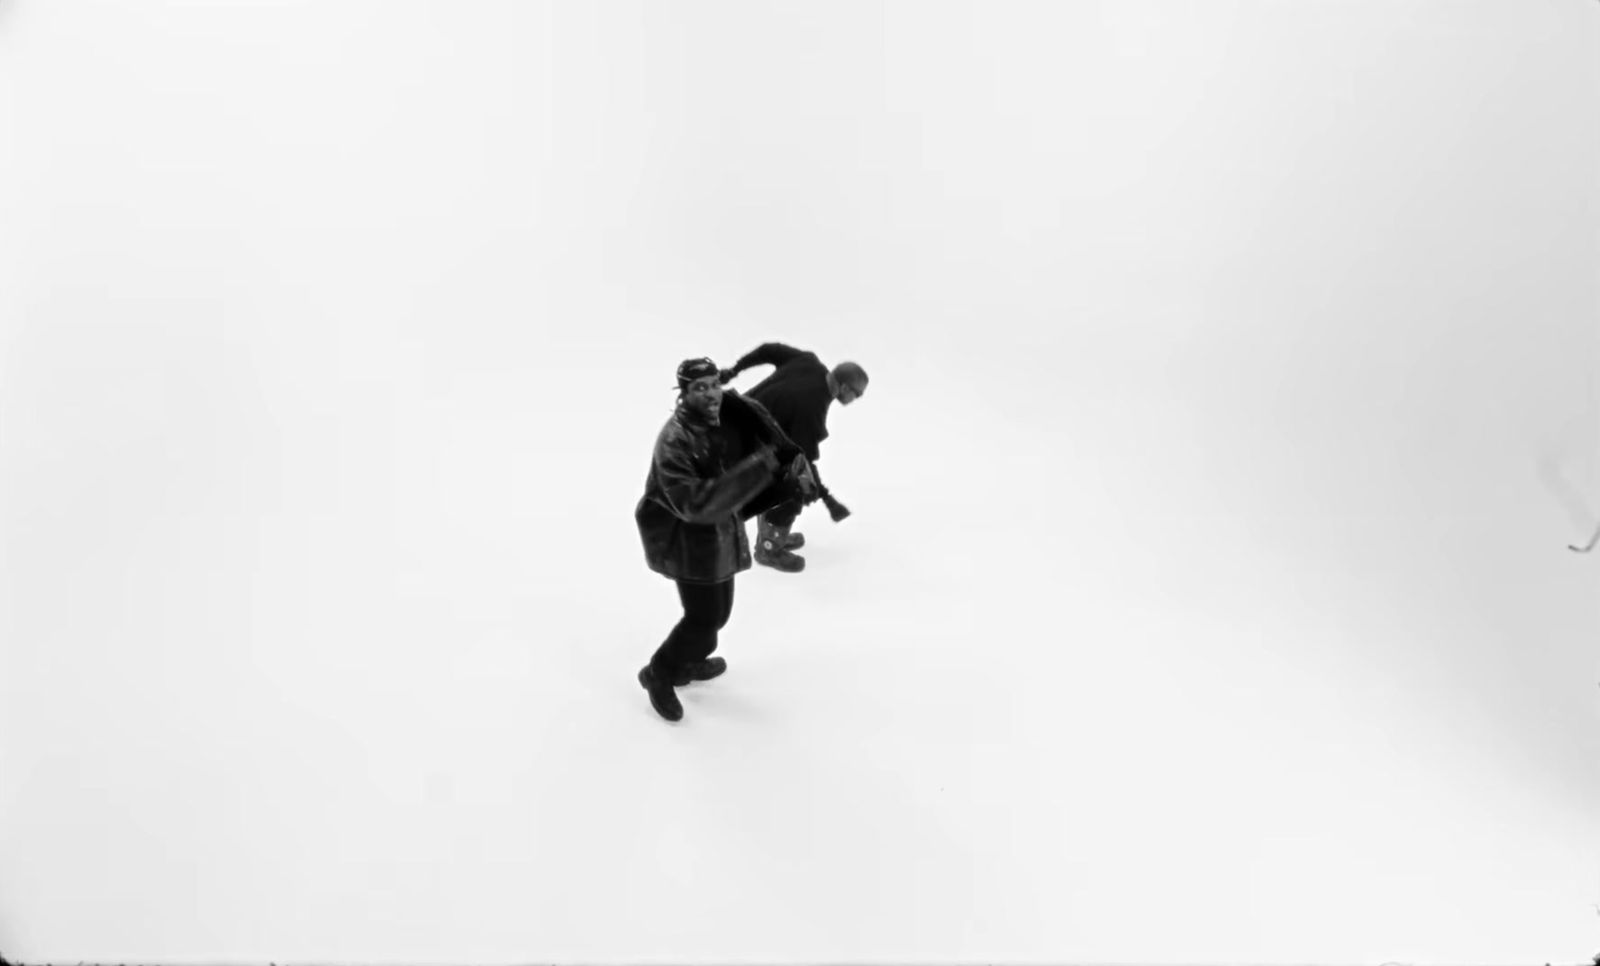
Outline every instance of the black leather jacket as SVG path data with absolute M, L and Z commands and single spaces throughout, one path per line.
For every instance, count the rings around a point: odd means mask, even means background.
M 649 569 L 672 579 L 696 583 L 718 583 L 752 567 L 751 554 L 743 521 L 798 494 L 798 484 L 786 467 L 780 466 L 774 451 L 794 447 L 763 406 L 731 390 L 724 390 L 720 427 L 711 427 L 680 406 L 659 432 L 643 493 L 634 512 Z

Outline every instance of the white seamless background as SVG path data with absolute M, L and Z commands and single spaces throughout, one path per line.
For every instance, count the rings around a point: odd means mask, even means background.
M 1600 731 L 1595 558 L 1568 553 L 1600 520 L 1595 364 L 1600 254 L 1600 5 L 1569 0 L 1042 3 L 125 2 L 0 0 L 0 953 L 27 962 L 1581 962 L 1600 950 Z M 678 615 L 671 584 L 645 570 L 631 515 L 682 357 L 729 360 L 769 339 L 864 363 L 873 385 L 860 405 L 834 411 L 821 469 L 854 517 L 806 513 L 808 571 L 740 576 L 722 680 L 684 690 L 684 722 L 659 721 L 633 676 Z

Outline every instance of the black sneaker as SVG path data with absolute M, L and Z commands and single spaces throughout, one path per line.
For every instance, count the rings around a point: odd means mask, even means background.
M 783 549 L 790 550 L 797 550 L 803 548 L 805 544 L 805 536 L 801 533 L 789 533 L 784 537 Z
M 706 681 L 719 676 L 726 671 L 727 665 L 725 659 L 718 657 L 712 657 L 705 660 L 692 663 L 680 669 L 674 682 L 675 686 L 680 687 L 696 681 Z
M 683 709 L 672 684 L 658 680 L 647 664 L 638 674 L 639 683 L 647 690 L 652 707 L 666 720 L 677 721 L 683 717 Z

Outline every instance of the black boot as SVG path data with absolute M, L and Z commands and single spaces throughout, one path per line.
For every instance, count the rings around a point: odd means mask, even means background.
M 805 559 L 791 552 L 784 544 L 785 533 L 763 520 L 758 519 L 757 543 L 753 556 L 755 562 L 785 572 L 794 573 L 804 569 Z
M 672 684 L 658 679 L 648 664 L 638 674 L 639 683 L 647 690 L 652 707 L 666 720 L 677 721 L 683 717 L 683 709 Z
M 693 682 L 710 680 L 723 674 L 727 667 L 725 659 L 718 657 L 713 657 L 700 661 L 694 662 L 680 669 L 674 682 L 675 686 L 681 687 Z
M 772 529 L 776 544 L 782 549 L 791 551 L 801 549 L 805 544 L 805 537 L 802 533 L 791 532 L 790 525 L 781 526 L 774 525 Z

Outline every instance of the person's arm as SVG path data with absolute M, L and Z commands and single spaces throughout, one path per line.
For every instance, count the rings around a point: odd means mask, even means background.
M 681 447 L 664 442 L 656 449 L 655 470 L 667 508 L 685 522 L 696 524 L 714 523 L 735 512 L 740 506 L 769 485 L 779 469 L 779 463 L 771 448 L 765 445 L 714 479 L 697 475 L 689 454 Z
M 810 464 L 810 471 L 817 488 L 818 495 L 827 508 L 831 518 L 835 522 L 839 522 L 850 515 L 851 511 L 844 505 L 835 499 L 828 487 L 821 479 L 816 459 L 811 459 Z
M 763 344 L 740 358 L 732 367 L 722 370 L 719 379 L 722 383 L 729 382 L 745 370 L 760 365 L 768 365 L 779 366 L 792 359 L 804 354 L 803 351 L 778 342 L 770 342 Z

